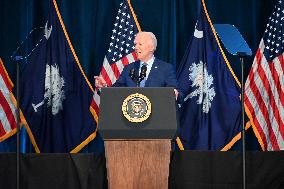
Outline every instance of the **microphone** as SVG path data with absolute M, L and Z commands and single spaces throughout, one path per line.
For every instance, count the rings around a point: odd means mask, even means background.
M 129 77 L 134 81 L 136 81 L 136 77 L 135 74 L 136 76 L 135 70 L 136 69 L 132 68 L 129 73 Z
M 140 74 L 139 79 L 140 77 L 140 83 L 146 76 L 147 66 L 146 65 L 142 65 Z

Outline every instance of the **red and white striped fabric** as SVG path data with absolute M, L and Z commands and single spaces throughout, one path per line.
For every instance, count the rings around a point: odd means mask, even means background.
M 108 86 L 112 86 L 116 82 L 125 66 L 131 63 L 136 61 L 137 59 L 136 55 L 134 51 L 134 39 L 139 27 L 135 21 L 136 18 L 133 17 L 134 13 L 132 15 L 130 3 L 125 0 L 123 0 L 118 11 L 114 25 L 114 29 L 112 30 L 112 34 L 108 51 L 104 59 L 103 65 L 101 71 L 100 76 L 102 76 L 107 83 Z M 96 113 L 97 116 L 99 112 L 100 97 L 96 88 L 91 104 L 91 107 Z
M 271 151 L 280 150 L 284 150 L 284 74 L 283 76 L 284 70 L 284 22 L 283 20 L 284 16 L 283 5 L 282 1 L 278 1 L 270 18 L 266 28 L 265 33 L 261 41 L 258 49 L 251 69 L 247 80 L 245 84 L 245 103 L 247 115 L 249 116 L 250 120 L 254 127 L 254 130 L 263 150 Z
M 12 92 L 13 85 L 6 71 L 3 63 L 1 59 L 0 60 L 0 119 L 1 117 L 0 124 L 0 142 L 4 140 L 16 132 L 16 126 L 17 128 L 16 119 L 16 108 L 12 100 L 13 95 Z
M 107 83 L 108 86 L 112 86 L 119 77 L 124 67 L 129 64 L 136 61 L 137 59 L 135 52 L 132 52 L 124 57 L 120 60 L 112 64 L 109 63 L 106 57 L 104 60 L 104 61 L 100 75 L 101 76 L 102 76 Z M 94 92 L 92 103 L 91 101 L 91 106 L 96 112 L 98 116 L 99 111 L 100 97 L 100 96 L 97 89 L 95 89 L 95 94 Z

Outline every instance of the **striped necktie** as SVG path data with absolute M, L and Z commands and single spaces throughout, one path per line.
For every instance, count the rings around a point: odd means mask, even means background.
M 146 79 L 146 75 L 144 78 L 140 83 L 140 87 L 144 87 L 145 85 Z M 142 66 L 146 66 L 147 68 L 147 63 L 143 62 L 141 62 L 140 73 L 141 71 Z

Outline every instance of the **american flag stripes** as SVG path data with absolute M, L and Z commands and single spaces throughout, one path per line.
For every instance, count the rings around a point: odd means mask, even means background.
M 263 150 L 271 151 L 278 150 L 284 150 L 284 78 L 283 74 L 284 68 L 284 26 L 283 28 L 284 20 L 284 5 L 282 0 L 279 0 L 274 9 L 269 19 L 263 38 L 262 38 L 247 80 L 245 84 L 245 101 L 246 111 L 254 128 L 255 133 L 258 138 Z
M 9 77 L 7 72 L 1 59 L 0 60 L 0 119 L 1 117 L 0 124 L 0 142 L 4 140 L 16 132 L 17 123 L 16 122 L 16 107 L 12 100 L 13 96 L 12 91 L 13 85 Z
M 129 64 L 136 61 L 137 59 L 136 55 L 134 51 L 134 39 L 137 32 L 140 31 L 140 27 L 138 23 L 132 8 L 129 1 L 124 0 L 120 5 L 117 15 L 115 19 L 114 28 L 113 27 L 109 48 L 105 56 L 102 68 L 100 74 L 104 79 L 107 83 L 108 86 L 112 86 L 119 77 L 124 67 Z M 91 104 L 91 107 L 96 113 L 97 116 L 99 112 L 100 97 L 96 88 Z

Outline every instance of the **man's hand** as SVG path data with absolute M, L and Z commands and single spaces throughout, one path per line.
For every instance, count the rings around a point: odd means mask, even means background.
M 177 100 L 179 93 L 176 89 L 174 89 L 175 95 L 176 100 Z
M 106 82 L 103 78 L 102 76 L 94 76 L 95 82 L 95 86 L 99 88 L 106 87 L 107 87 L 107 83 Z

